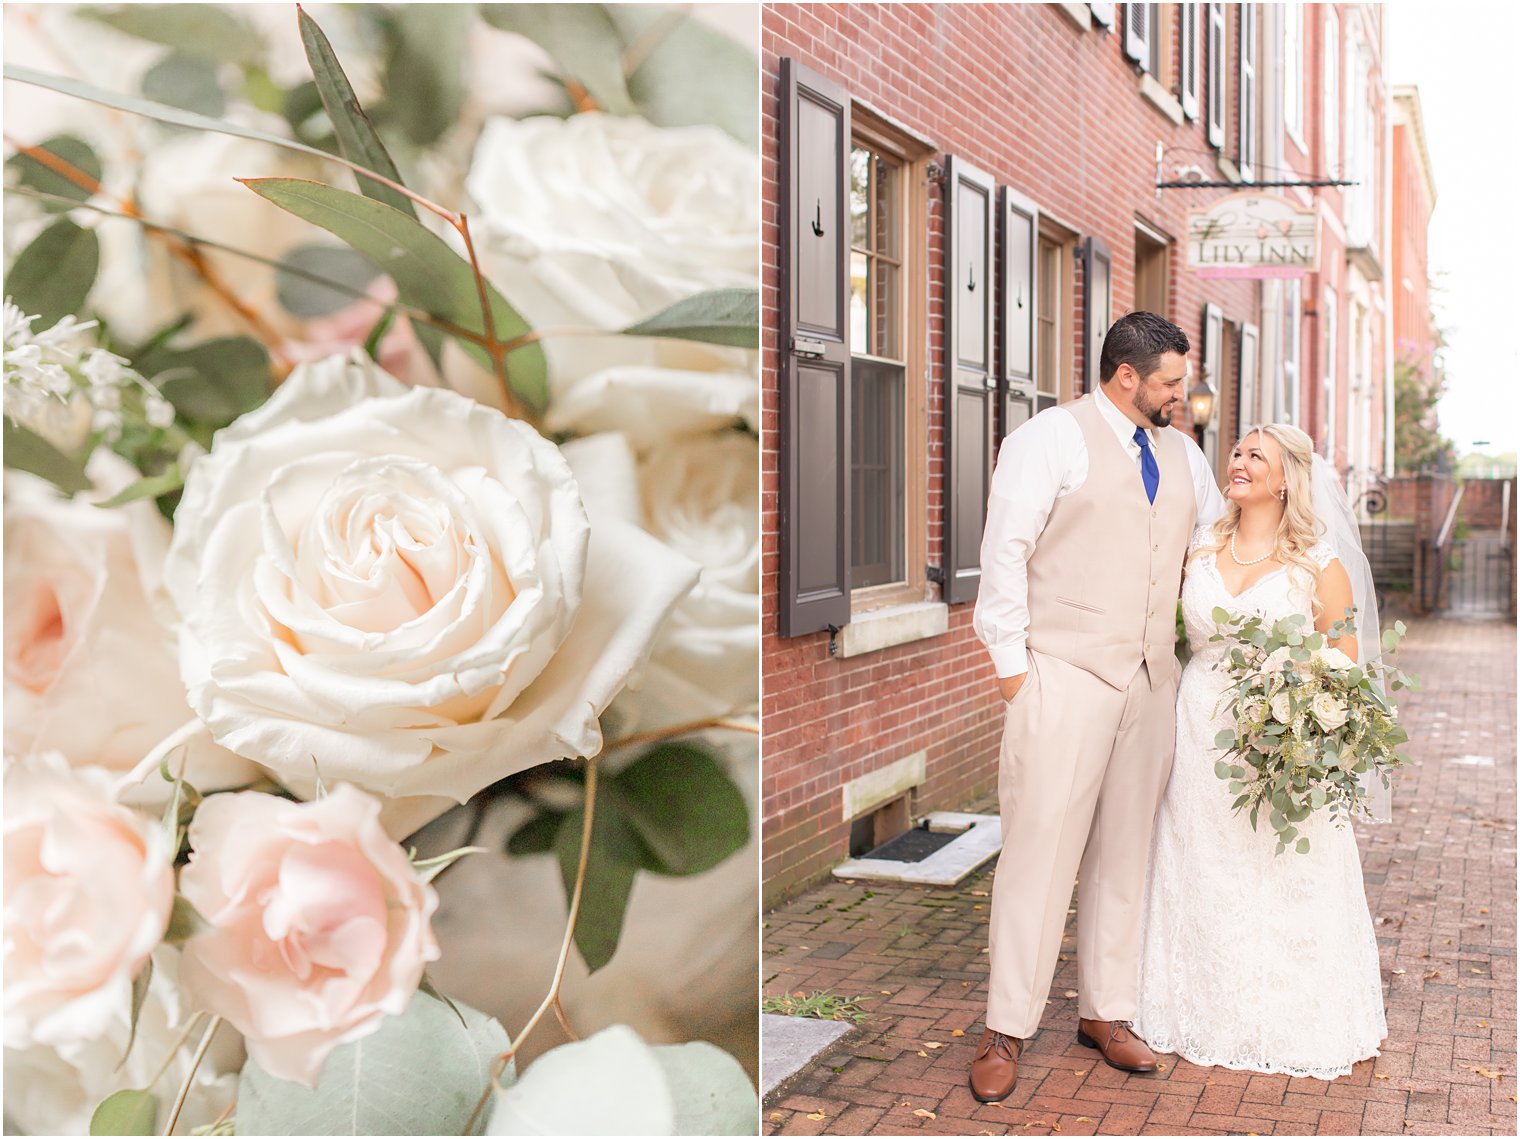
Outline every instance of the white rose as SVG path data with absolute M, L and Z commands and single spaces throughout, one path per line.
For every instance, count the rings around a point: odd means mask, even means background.
M 726 714 L 758 705 L 759 612 L 758 443 L 751 435 L 732 431 L 672 440 L 636 461 L 622 435 L 605 434 L 567 443 L 564 449 L 595 518 L 601 508 L 635 523 L 703 567 L 698 585 L 678 606 L 661 632 L 646 664 L 613 707 L 622 728 L 639 730 Z
M 100 767 L 70 769 L 62 755 L 47 753 L 12 762 L 4 775 L 4 1034 L 6 1047 L 25 1047 L 35 1042 L 63 1044 L 99 1035 L 123 999 L 129 999 L 133 978 L 166 931 L 175 889 L 171 850 L 163 827 L 115 801 L 116 778 Z
M 194 719 L 179 675 L 171 638 L 155 617 L 150 601 L 170 538 L 170 527 L 149 500 L 107 511 L 90 502 L 126 485 L 133 473 L 124 462 L 102 449 L 91 459 L 90 472 L 101 490 L 69 501 L 32 476 L 6 471 L 4 587 L 5 705 L 4 748 L 15 756 L 56 749 L 75 765 L 95 764 L 127 772 Z M 247 775 L 248 765 L 206 743 L 176 757 L 174 765 L 197 787 L 229 786 Z M 154 774 L 152 788 L 168 789 Z
M 1354 667 L 1356 662 L 1340 649 L 1326 646 L 1316 651 L 1315 656 L 1330 669 L 1338 671 L 1346 671 Z
M 317 774 L 396 798 L 421 797 L 387 813 L 393 833 L 418 824 L 503 776 L 559 757 L 596 754 L 602 744 L 598 717 L 622 686 L 672 606 L 695 583 L 697 568 L 635 528 L 610 518 L 591 531 L 574 479 L 556 447 L 526 425 L 448 391 L 404 387 L 357 354 L 297 368 L 268 403 L 223 431 L 191 471 L 179 509 L 164 580 L 181 618 L 181 669 L 193 705 L 221 744 L 270 768 L 298 794 L 314 794 Z
M 1291 722 L 1291 705 L 1289 692 L 1285 690 L 1281 690 L 1270 699 L 1269 705 L 1273 716 L 1278 722 L 1286 724 Z
M 163 945 L 153 952 L 153 972 L 130 1054 L 122 1065 L 130 1030 L 131 994 L 123 993 L 111 1006 L 109 1019 L 93 1037 L 50 1045 L 35 1043 L 25 1048 L 4 1049 L 5 1116 L 9 1126 L 31 1135 L 87 1135 L 92 1113 L 109 1094 L 129 1088 L 146 1088 L 167 1059 L 168 1067 L 151 1089 L 159 1098 L 158 1130 L 165 1126 L 175 1093 L 189 1073 L 199 1036 L 181 1037 L 194 1011 L 185 1001 L 178 984 L 178 950 Z M 237 1033 L 224 1024 L 196 1072 L 177 1129 L 183 1135 L 214 1122 L 235 1099 L 241 1054 Z
M 476 239 L 487 274 L 534 328 L 623 328 L 693 294 L 721 287 L 758 287 L 759 169 L 756 153 L 714 127 L 658 128 L 639 118 L 590 113 L 561 118 L 496 119 L 486 124 L 466 186 L 481 215 Z M 758 353 L 674 340 L 550 335 L 543 341 L 550 365 L 552 403 L 546 424 L 554 430 L 627 430 L 642 447 L 662 434 L 714 429 L 740 415 L 754 423 Z
M 1269 673 L 1280 672 L 1292 666 L 1291 651 L 1290 646 L 1282 646 L 1268 654 L 1262 666 L 1262 670 Z
M 1323 729 L 1333 731 L 1343 726 L 1348 718 L 1348 709 L 1344 703 L 1331 694 L 1322 692 L 1315 695 L 1311 703 L 1312 712 Z

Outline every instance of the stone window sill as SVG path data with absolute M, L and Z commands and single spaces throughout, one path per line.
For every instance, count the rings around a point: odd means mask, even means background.
M 868 654 L 898 645 L 942 635 L 948 631 L 949 606 L 945 602 L 921 601 L 852 614 L 850 622 L 841 629 L 837 643 L 837 657 L 846 658 Z
M 1147 72 L 1142 72 L 1139 78 L 1138 88 L 1140 93 L 1176 125 L 1181 125 L 1184 116 L 1180 101 Z

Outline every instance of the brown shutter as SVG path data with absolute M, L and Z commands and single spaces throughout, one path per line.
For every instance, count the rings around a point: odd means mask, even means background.
M 1226 42 L 1224 4 L 1210 1 L 1207 5 L 1208 25 L 1207 52 L 1207 136 L 1210 146 L 1223 148 L 1225 140 L 1225 110 Z
M 1124 13 L 1124 51 L 1126 56 L 1140 65 L 1141 70 L 1149 70 L 1150 48 L 1150 37 L 1153 33 L 1150 23 L 1150 5 L 1143 3 L 1125 3 L 1123 7 Z
M 1006 186 L 1002 191 L 1001 295 L 1003 308 L 999 331 L 1000 374 L 998 439 L 1003 438 L 1035 413 L 1036 392 L 1038 211 L 1034 203 Z
M 1197 119 L 1199 107 L 1198 29 L 1199 13 L 1199 4 L 1195 2 L 1187 2 L 1179 4 L 1181 27 L 1179 39 L 1181 72 L 1180 89 L 1181 103 L 1184 114 L 1191 119 Z
M 947 156 L 946 222 L 947 228 L 945 446 L 945 599 L 952 604 L 975 600 L 980 576 L 980 546 L 991 473 L 995 375 L 993 365 L 994 182 L 988 175 L 951 156 Z
M 1084 241 L 1084 279 L 1083 298 L 1085 345 L 1084 360 L 1085 392 L 1097 391 L 1100 381 L 1100 360 L 1103 341 L 1112 322 L 1112 255 L 1107 246 L 1095 235 Z
M 1259 342 L 1259 330 L 1257 326 L 1249 323 L 1242 325 L 1239 346 L 1239 400 L 1237 412 L 1238 418 L 1236 438 L 1240 438 L 1252 427 L 1257 425 Z
M 1225 397 L 1224 392 L 1225 367 L 1222 355 L 1224 324 L 1222 309 L 1217 304 L 1205 303 L 1203 318 L 1202 375 L 1214 390 L 1214 410 L 1201 445 L 1211 461 L 1217 452 L 1217 441 Z
M 779 340 L 780 482 L 779 634 L 785 638 L 847 624 L 850 614 L 849 548 L 850 524 L 850 375 L 848 307 L 848 163 L 851 137 L 849 96 L 842 88 L 797 65 L 793 59 L 781 60 L 780 177 L 782 188 Z

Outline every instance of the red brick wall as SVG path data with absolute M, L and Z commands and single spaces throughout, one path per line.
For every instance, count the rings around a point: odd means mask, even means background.
M 915 810 L 953 808 L 994 787 L 1001 716 L 990 664 L 970 628 L 971 606 L 954 606 L 947 635 L 847 660 L 830 658 L 827 633 L 782 640 L 776 635 L 777 585 L 777 131 L 779 58 L 787 55 L 844 86 L 857 101 L 1018 189 L 1068 227 L 1100 237 L 1113 251 L 1113 313 L 1128 311 L 1133 291 L 1134 222 L 1141 217 L 1174 237 L 1170 313 L 1199 348 L 1204 301 L 1220 304 L 1227 320 L 1258 322 L 1253 281 L 1201 281 L 1181 268 L 1186 210 L 1214 201 L 1220 190 L 1154 190 L 1156 143 L 1176 148 L 1162 174 L 1194 162 L 1216 177 L 1208 150 L 1203 121 L 1175 125 L 1138 91 L 1137 71 L 1122 55 L 1120 32 L 1081 31 L 1052 5 L 863 5 L 779 5 L 762 8 L 762 146 L 765 205 L 763 472 L 764 874 L 768 903 L 816 880 L 847 853 L 849 825 L 841 816 L 841 786 L 862 774 L 920 751 L 927 752 L 928 776 Z M 938 190 L 930 196 L 931 258 L 928 437 L 929 501 L 927 548 L 908 551 L 908 558 L 939 564 L 942 539 L 942 204 Z M 1081 279 L 1073 281 L 1074 318 L 1080 314 Z M 1074 368 L 1080 377 L 1084 365 L 1079 338 Z M 1227 153 L 1234 153 L 1233 105 Z
M 1458 509 L 1458 518 L 1472 529 L 1499 529 L 1504 521 L 1506 505 L 1504 501 L 1504 488 L 1511 480 L 1495 479 L 1468 479 L 1463 482 L 1463 496 Z M 1513 485 L 1511 482 L 1511 498 L 1513 498 Z

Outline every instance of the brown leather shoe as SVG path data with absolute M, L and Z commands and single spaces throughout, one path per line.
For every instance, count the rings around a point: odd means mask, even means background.
M 984 1033 L 970 1068 L 969 1085 L 973 1097 L 984 1104 L 1000 1101 L 1012 1092 L 1017 1079 L 1017 1062 L 1022 1049 L 1023 1041 L 988 1028 Z
M 1120 1021 L 1111 1022 L 1081 1019 L 1077 1035 L 1078 1043 L 1099 1050 L 1108 1065 L 1120 1070 L 1132 1072 L 1152 1072 L 1157 1070 L 1158 1064 L 1157 1058 L 1144 1041 L 1134 1034 L 1128 1022 Z

